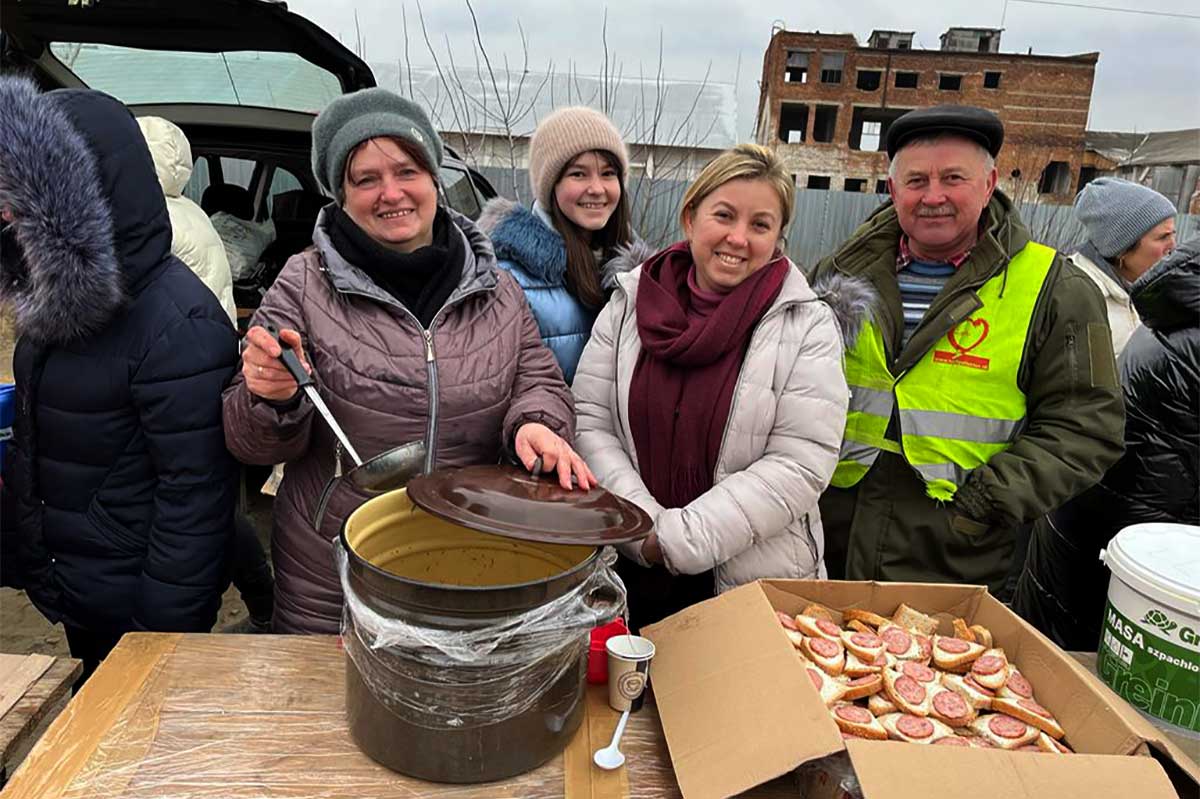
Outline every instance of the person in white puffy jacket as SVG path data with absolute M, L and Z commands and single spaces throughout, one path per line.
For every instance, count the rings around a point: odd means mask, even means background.
M 236 324 L 236 310 L 233 297 L 231 272 L 224 245 L 205 212 L 194 202 L 182 194 L 192 172 L 193 161 L 190 144 L 182 130 L 173 123 L 160 117 L 146 116 L 137 120 L 152 155 L 157 176 L 165 196 L 173 234 L 171 252 L 188 266 L 218 298 L 232 323 Z
M 580 361 L 573 386 L 578 416 L 576 446 L 603 487 L 641 506 L 654 520 L 654 531 L 644 542 L 622 545 L 617 569 L 627 589 L 630 624 L 635 630 L 741 583 L 767 577 L 821 579 L 824 542 L 818 501 L 836 468 L 850 396 L 842 369 L 843 342 L 855 334 L 874 294 L 866 283 L 838 276 L 834 285 L 812 287 L 780 248 L 796 202 L 794 181 L 777 157 L 759 145 L 741 144 L 714 159 L 686 192 L 680 219 L 687 238 L 617 276 L 617 288 L 596 321 Z
M 1175 230 L 1177 209 L 1169 199 L 1151 188 L 1115 177 L 1101 177 L 1087 184 L 1078 194 L 1074 206 L 1074 214 L 1087 232 L 1087 240 L 1068 258 L 1097 285 L 1104 297 L 1114 352 L 1119 357 L 1141 321 L 1130 297 L 1130 288 L 1139 277 L 1172 252 L 1176 242 Z

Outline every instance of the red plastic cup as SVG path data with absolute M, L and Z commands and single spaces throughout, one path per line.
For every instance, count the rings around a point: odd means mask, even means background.
M 590 635 L 590 641 L 587 670 L 587 683 L 601 685 L 608 683 L 608 655 L 606 649 L 606 643 L 608 639 L 616 635 L 627 635 L 629 631 L 623 619 L 619 618 L 612 622 L 592 629 Z

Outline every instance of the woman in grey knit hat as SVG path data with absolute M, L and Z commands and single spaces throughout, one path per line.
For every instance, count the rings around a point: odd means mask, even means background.
M 272 541 L 276 579 L 274 631 L 286 633 L 337 633 L 342 615 L 341 586 L 329 547 L 347 515 L 368 497 L 349 482 L 333 479 L 354 465 L 279 360 L 283 347 L 294 349 L 314 379 L 321 396 L 363 460 L 406 442 L 423 439 L 427 452 L 424 470 L 498 462 L 505 451 L 531 468 L 538 459 L 570 490 L 573 476 L 585 491 L 595 479 L 571 446 L 575 420 L 572 397 L 550 352 L 542 343 L 520 286 L 497 266 L 490 241 L 469 219 L 446 207 L 437 183 L 443 145 L 424 111 L 413 102 L 378 87 L 335 99 L 313 124 L 313 170 L 323 190 L 334 199 L 319 214 L 311 248 L 290 258 L 250 323 L 240 372 L 223 396 L 225 440 L 233 455 L 248 463 L 288 465 L 275 501 Z M 323 516 L 316 512 L 324 491 L 329 491 Z M 268 325 L 280 330 L 278 341 L 267 330 Z
M 530 142 L 529 173 L 534 199 L 531 209 L 500 197 L 489 201 L 478 223 L 492 239 L 501 268 L 510 272 L 524 289 L 544 341 L 552 349 L 568 383 L 572 382 L 577 364 L 597 315 L 612 290 L 616 274 L 634 268 L 654 251 L 637 240 L 631 229 L 629 207 L 625 189 L 628 167 L 627 149 L 616 127 L 603 113 L 587 107 L 567 107 L 548 115 L 538 126 Z
M 1141 321 L 1129 297 L 1129 288 L 1137 278 L 1174 249 L 1176 208 L 1167 198 L 1150 188 L 1118 178 L 1102 177 L 1087 184 L 1077 196 L 1074 207 L 1075 215 L 1087 231 L 1087 240 L 1069 259 L 1095 282 L 1105 298 L 1114 351 L 1118 356 Z

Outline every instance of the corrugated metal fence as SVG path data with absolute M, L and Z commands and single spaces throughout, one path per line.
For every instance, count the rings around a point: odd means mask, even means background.
M 788 251 L 793 260 L 803 265 L 811 265 L 838 247 L 887 198 L 882 195 L 808 189 L 798 189 L 796 210 L 787 234 Z M 633 217 L 637 232 L 658 247 L 682 236 L 676 221 L 680 204 L 687 187 L 687 182 L 636 178 L 630 182 L 629 192 L 633 200 Z M 1074 217 L 1071 207 L 1023 203 L 1020 207 L 1021 216 L 1036 240 L 1066 252 L 1072 251 L 1084 238 L 1083 228 Z M 485 168 L 480 170 L 502 196 L 515 197 L 513 175 L 509 169 Z M 1200 233 L 1200 215 L 1180 215 L 1177 220 L 1178 241 L 1185 241 Z M 522 200 L 528 203 L 530 194 L 526 169 L 516 170 Z

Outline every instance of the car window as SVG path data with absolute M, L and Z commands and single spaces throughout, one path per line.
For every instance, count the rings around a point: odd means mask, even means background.
M 237 51 L 215 53 L 155 50 L 89 43 L 53 42 L 50 46 L 51 53 L 87 86 L 107 93 L 127 104 L 170 103 L 208 103 L 274 108 L 317 113 L 343 92 L 335 75 L 307 61 L 298 54 L 281 52 Z
M 477 219 L 482 211 L 479 201 L 478 195 L 466 172 L 453 167 L 443 166 L 439 173 L 445 196 L 450 207 L 472 219 Z
M 274 214 L 273 202 L 276 195 L 285 192 L 304 188 L 303 184 L 295 174 L 285 168 L 277 167 L 273 172 L 271 183 L 267 194 L 267 198 L 271 214 Z
M 204 191 L 211 184 L 209 165 L 206 157 L 197 157 L 194 162 L 191 175 L 183 191 L 183 195 L 199 205 Z
M 249 190 L 256 163 L 250 160 L 230 157 L 220 157 L 224 183 L 229 184 L 236 184 Z
M 183 195 L 199 204 L 205 190 L 213 182 L 209 160 L 212 156 L 198 156 L 194 162 L 192 173 L 184 189 Z M 249 189 L 256 163 L 250 160 L 230 157 L 220 157 L 220 170 L 225 183 L 238 185 Z

